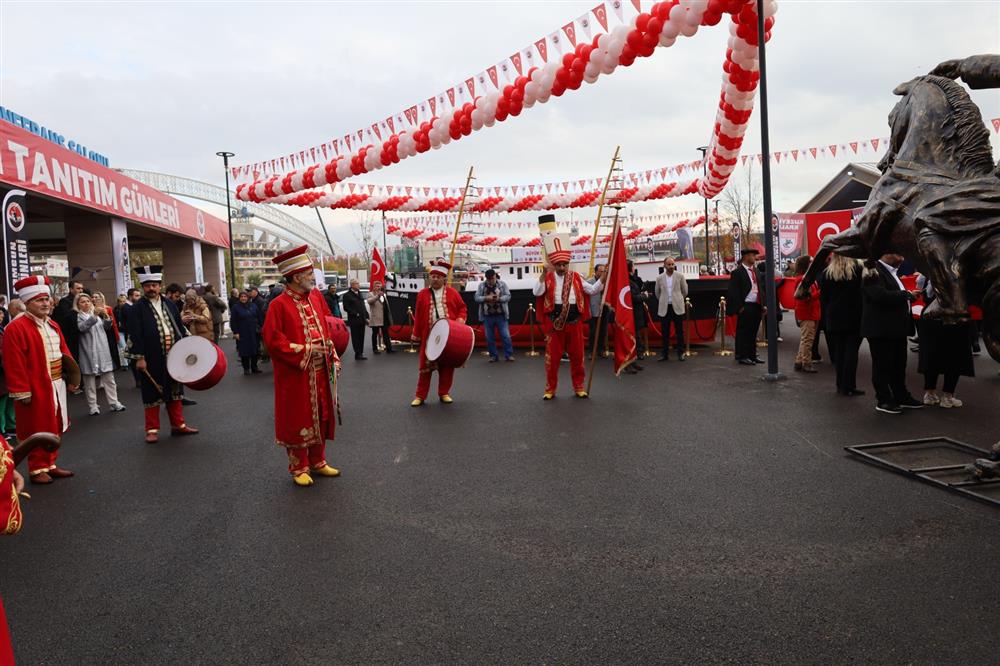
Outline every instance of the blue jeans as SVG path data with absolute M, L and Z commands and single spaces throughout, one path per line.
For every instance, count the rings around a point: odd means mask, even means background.
M 495 336 L 495 330 L 498 330 L 503 344 L 505 358 L 512 358 L 513 354 L 512 343 L 507 318 L 502 314 L 497 315 L 486 315 L 483 319 L 483 325 L 486 336 L 488 351 L 491 358 L 498 359 L 498 353 Z

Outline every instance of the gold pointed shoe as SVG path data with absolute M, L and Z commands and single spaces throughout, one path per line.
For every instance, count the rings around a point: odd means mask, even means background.
M 314 481 L 311 476 L 307 473 L 303 472 L 293 477 L 293 480 L 296 485 L 301 487 L 305 487 L 313 485 Z
M 589 397 L 588 393 L 586 391 L 578 390 L 580 391 L 575 391 L 575 396 L 578 398 L 585 399 Z
M 554 394 L 546 392 L 545 394 L 544 392 L 542 399 L 548 401 L 546 400 L 551 400 L 554 398 Z
M 311 471 L 321 476 L 328 477 L 335 477 L 340 476 L 341 473 L 339 469 L 333 467 L 327 464 L 319 468 L 315 468 Z
M 446 394 L 441 396 L 440 397 L 440 401 L 445 404 L 452 404 L 454 401 L 451 397 L 450 395 Z
M 418 407 L 423 405 L 424 404 L 423 400 L 419 398 L 415 398 L 410 404 L 411 407 Z

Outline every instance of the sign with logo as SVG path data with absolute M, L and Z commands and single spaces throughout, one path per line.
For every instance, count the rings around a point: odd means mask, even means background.
M 228 223 L 155 189 L 98 164 L 12 124 L 0 122 L 0 181 L 33 194 L 37 193 L 126 220 L 223 247 L 229 247 Z
M 51 129 L 40 125 L 34 121 L 1 106 L 0 107 L 0 119 L 25 130 L 57 145 L 65 148 L 106 167 L 110 164 L 108 158 L 71 139 L 67 140 L 65 136 Z
M 51 257 L 47 257 L 45 267 L 45 275 L 50 277 L 63 278 L 69 278 L 69 264 L 68 260 Z
M 5 292 L 11 299 L 15 292 L 13 285 L 20 279 L 27 277 L 31 274 L 30 258 L 28 252 L 26 225 L 27 220 L 26 211 L 26 191 L 18 189 L 14 189 L 5 194 L 2 205 L 3 227 L 3 238 L 5 265 Z
M 776 256 L 777 262 L 776 269 L 780 274 L 788 263 L 802 255 L 805 249 L 805 236 L 806 214 L 777 213 L 779 222 L 778 229 L 778 246 L 779 250 Z
M 126 222 L 116 218 L 111 220 L 111 225 L 116 294 L 126 293 L 129 288 L 133 287 L 129 254 L 129 245 Z
M 518 263 L 539 264 L 543 263 L 542 251 L 540 247 L 531 247 L 511 248 L 511 263 Z M 590 258 L 590 245 L 583 247 L 571 247 L 571 261 L 574 263 L 582 263 L 589 262 Z M 607 261 L 609 251 L 607 246 L 598 246 L 595 256 L 596 261 Z

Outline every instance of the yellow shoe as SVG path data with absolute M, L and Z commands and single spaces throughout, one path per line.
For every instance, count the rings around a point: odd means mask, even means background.
M 341 475 L 340 470 L 331 466 L 327 464 L 320 468 L 314 468 L 312 471 L 317 474 L 327 477 L 336 477 Z
M 410 404 L 411 407 L 418 407 L 424 404 L 423 400 L 419 398 L 415 398 Z
M 546 392 L 545 394 L 544 392 L 542 399 L 545 400 L 551 400 L 554 398 L 554 394 Z
M 293 480 L 296 485 L 303 487 L 311 486 L 314 482 L 312 478 L 309 473 L 303 472 L 293 477 Z
M 454 402 L 450 395 L 446 394 L 441 396 L 440 397 L 440 401 L 445 404 L 451 404 Z
M 586 391 L 578 390 L 580 391 L 575 391 L 575 396 L 578 398 L 587 398 L 589 397 L 587 392 Z

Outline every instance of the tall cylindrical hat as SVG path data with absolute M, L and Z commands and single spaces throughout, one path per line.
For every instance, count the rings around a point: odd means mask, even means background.
M 538 222 L 539 230 L 544 256 L 552 263 L 563 261 L 567 262 L 571 261 L 571 247 L 569 233 L 559 232 L 554 214 L 539 215 Z

